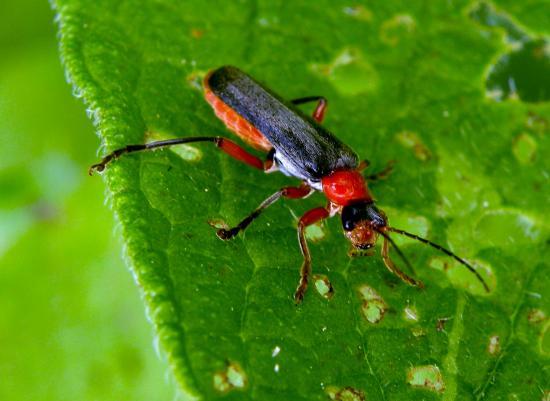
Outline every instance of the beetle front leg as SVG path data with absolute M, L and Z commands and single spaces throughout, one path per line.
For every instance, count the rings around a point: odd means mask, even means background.
M 312 193 L 313 189 L 303 182 L 302 185 L 298 187 L 285 187 L 279 190 L 264 200 L 251 214 L 246 217 L 237 225 L 229 229 L 222 228 L 217 231 L 217 235 L 220 239 L 227 240 L 232 238 L 245 229 L 268 207 L 274 203 L 282 197 L 289 199 L 299 199 L 307 197 L 308 195 Z
M 303 256 L 303 262 L 300 271 L 300 279 L 294 295 L 295 302 L 298 304 L 302 301 L 308 286 L 309 278 L 311 274 L 311 257 L 305 236 L 305 231 L 306 227 L 326 218 L 330 215 L 329 211 L 324 207 L 317 207 L 307 212 L 300 218 L 297 231 L 301 252 Z
M 422 282 L 411 277 L 402 271 L 394 264 L 389 255 L 389 242 L 387 238 L 384 238 L 382 249 L 381 253 L 383 261 L 388 270 L 397 276 L 403 281 L 408 284 L 412 286 L 416 286 L 421 288 L 425 287 Z
M 311 96 L 307 97 L 301 98 L 291 100 L 291 103 L 297 105 L 314 101 L 317 101 L 318 103 L 312 115 L 313 119 L 317 121 L 318 123 L 322 123 L 326 110 L 328 106 L 328 102 L 326 98 L 322 96 Z
M 365 180 L 372 181 L 376 181 L 378 180 L 387 178 L 391 173 L 395 164 L 395 161 L 391 160 L 390 160 L 384 169 L 378 172 L 368 175 L 364 176 Z M 358 168 L 359 171 L 361 171 L 368 167 L 369 163 L 367 160 L 361 162 Z

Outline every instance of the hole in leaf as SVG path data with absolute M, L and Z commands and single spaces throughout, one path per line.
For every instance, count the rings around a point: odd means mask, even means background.
M 492 6 L 484 2 L 480 2 L 470 12 L 470 17 L 481 24 L 490 27 L 497 27 L 503 29 L 506 35 L 506 41 L 510 44 L 511 51 L 503 54 L 495 64 L 490 67 L 488 76 L 486 80 L 487 95 L 491 98 L 498 101 L 509 98 L 515 98 L 527 102 L 535 102 L 546 101 L 550 99 L 550 55 L 549 44 L 544 39 L 534 39 L 503 12 L 495 10 Z
M 331 400 L 338 401 L 365 401 L 365 396 L 363 392 L 359 390 L 352 387 L 339 388 L 334 386 L 328 386 L 325 391 Z
M 501 350 L 500 342 L 500 338 L 498 335 L 494 335 L 489 338 L 488 351 L 490 355 L 494 356 L 499 354 Z
M 525 41 L 529 40 L 529 36 L 521 29 L 515 25 L 511 19 L 505 14 L 501 12 L 497 12 L 491 5 L 485 2 L 479 2 L 469 13 L 470 17 L 475 21 L 483 25 L 490 27 L 498 27 L 503 29 L 506 33 L 506 38 L 509 43 L 525 42 Z
M 490 69 L 486 82 L 488 96 L 495 100 L 499 101 L 509 98 L 517 98 L 526 102 L 538 102 L 550 100 L 550 45 L 543 40 L 532 40 L 521 45 L 519 49 L 503 55 Z
M 325 236 L 325 232 L 323 228 L 323 226 L 321 222 L 317 222 L 319 223 L 316 223 L 306 227 L 305 234 L 306 238 L 311 241 L 316 242 L 321 241 Z
M 407 373 L 407 381 L 411 386 L 415 387 L 424 388 L 436 392 L 441 393 L 445 390 L 445 386 L 442 375 L 439 369 L 436 365 L 427 365 L 423 366 L 414 367 L 410 368 Z
M 225 370 L 215 373 L 213 379 L 213 384 L 215 389 L 220 392 L 228 392 L 235 389 L 239 389 L 241 390 L 245 388 L 247 384 L 247 377 L 243 369 L 237 363 L 233 362 L 228 362 Z
M 361 312 L 367 321 L 374 324 L 379 323 L 382 319 L 388 308 L 388 306 L 381 296 L 371 287 L 364 285 L 358 289 L 363 302 L 361 308 Z
M 532 324 L 537 324 L 542 322 L 546 320 L 546 315 L 543 310 L 537 309 L 532 309 L 528 314 L 527 319 L 528 317 L 528 322 Z
M 318 293 L 323 297 L 327 299 L 331 299 L 334 294 L 333 286 L 332 285 L 330 281 L 326 275 L 314 275 L 313 278 L 315 287 Z

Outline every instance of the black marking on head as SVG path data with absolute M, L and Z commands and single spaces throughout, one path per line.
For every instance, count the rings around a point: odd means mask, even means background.
M 376 207 L 372 201 L 360 201 L 343 207 L 341 218 L 344 231 L 350 231 L 354 229 L 357 223 L 361 221 L 367 221 L 371 222 L 373 226 L 378 227 L 386 226 L 386 215 Z

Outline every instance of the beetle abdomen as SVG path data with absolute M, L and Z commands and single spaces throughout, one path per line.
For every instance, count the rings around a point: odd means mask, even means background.
M 206 100 L 212 107 L 217 117 L 224 122 L 228 129 L 232 131 L 253 147 L 259 150 L 269 151 L 273 146 L 262 133 L 251 124 L 228 105 L 215 95 L 210 89 L 208 83 L 209 74 L 204 81 L 204 95 Z

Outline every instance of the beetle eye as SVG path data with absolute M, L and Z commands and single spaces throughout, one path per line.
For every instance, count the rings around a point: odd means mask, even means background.
M 343 229 L 346 231 L 350 231 L 354 229 L 357 223 L 362 220 L 368 220 L 367 209 L 367 202 L 359 202 L 344 207 L 341 216 Z

